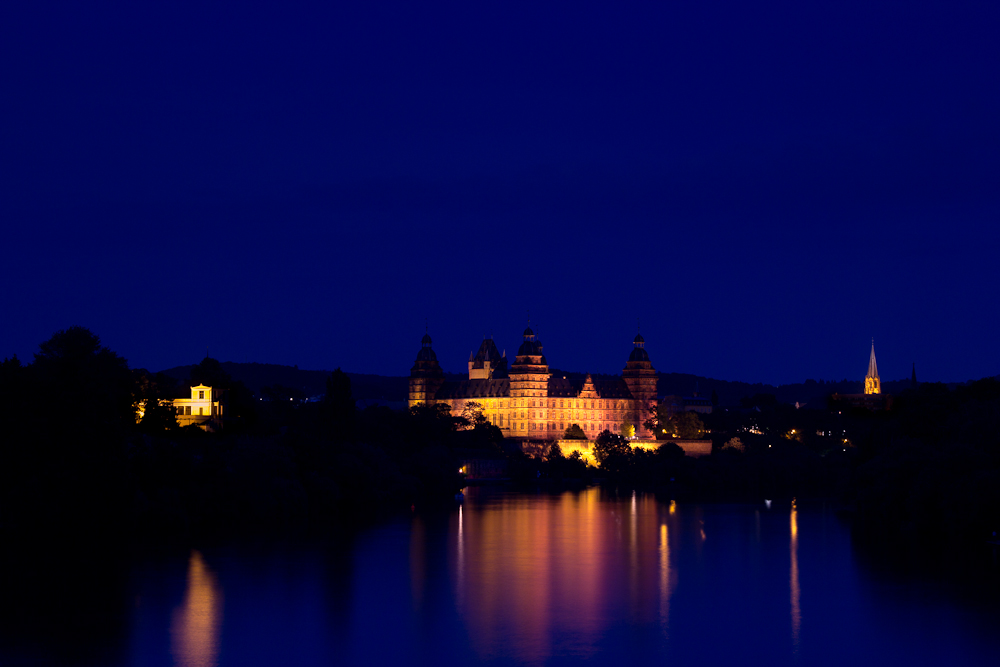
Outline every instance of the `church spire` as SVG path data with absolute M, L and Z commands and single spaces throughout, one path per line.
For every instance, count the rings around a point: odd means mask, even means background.
M 880 382 L 874 349 L 874 341 L 872 338 L 872 345 L 867 375 L 865 378 L 865 394 L 880 394 Z

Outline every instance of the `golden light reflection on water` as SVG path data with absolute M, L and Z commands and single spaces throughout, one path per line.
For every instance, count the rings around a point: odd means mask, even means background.
M 539 663 L 556 654 L 584 658 L 592 654 L 608 623 L 626 620 L 642 624 L 661 622 L 666 628 L 669 597 L 677 577 L 671 565 L 665 524 L 661 525 L 662 508 L 650 494 L 602 501 L 600 488 L 552 496 L 504 498 L 499 506 L 485 507 L 467 502 L 453 517 L 456 600 L 474 647 L 483 660 L 503 656 L 525 663 Z M 626 607 L 610 611 L 608 590 L 628 590 Z M 660 587 L 641 585 L 648 581 L 660 581 Z M 553 646 L 553 637 L 560 637 L 560 646 Z
M 790 553 L 791 557 L 790 574 L 791 612 L 792 637 L 793 645 L 797 646 L 799 642 L 799 635 L 801 623 L 800 593 L 798 559 L 797 552 L 797 508 L 793 499 L 790 516 Z
M 660 526 L 659 562 L 660 574 L 660 623 L 665 634 L 669 628 L 669 607 L 671 595 L 676 585 L 676 571 L 671 567 L 670 558 L 669 530 L 667 522 L 663 522 Z M 671 500 L 670 512 L 672 516 L 675 512 L 675 504 Z
M 186 591 L 183 604 L 174 611 L 171 629 L 171 647 L 175 662 L 180 667 L 215 667 L 218 663 L 219 639 L 222 617 L 222 594 L 214 575 L 204 562 L 201 553 L 193 551 L 189 560 Z

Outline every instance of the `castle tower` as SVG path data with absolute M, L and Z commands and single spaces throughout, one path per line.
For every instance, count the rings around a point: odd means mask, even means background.
M 867 395 L 881 393 L 880 380 L 877 369 L 876 359 L 874 349 L 874 343 L 872 340 L 872 345 L 868 370 L 865 380 L 865 389 L 864 393 Z
M 444 374 L 431 347 L 431 338 L 426 332 L 421 342 L 421 348 L 417 355 L 415 363 L 411 370 L 409 385 L 408 407 L 412 408 L 419 403 L 433 404 L 438 391 L 444 382 Z
M 644 348 L 644 339 L 638 332 L 634 340 L 634 348 L 630 355 L 622 376 L 632 395 L 635 400 L 634 407 L 630 419 L 635 424 L 636 434 L 643 438 L 651 435 L 643 425 L 650 413 L 655 407 L 657 392 L 657 374 L 650 361 L 648 354 Z
M 523 333 L 523 342 L 519 348 L 514 362 L 509 371 L 511 406 L 511 434 L 515 437 L 536 439 L 557 437 L 549 421 L 548 388 L 549 370 L 542 346 L 529 325 Z

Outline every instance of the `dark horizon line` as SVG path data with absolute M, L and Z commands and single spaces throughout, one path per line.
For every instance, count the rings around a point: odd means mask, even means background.
M 705 376 L 687 372 L 657 370 L 657 374 L 672 375 L 685 375 L 712 381 L 779 388 L 794 385 L 803 385 L 808 381 L 828 383 L 856 382 L 863 384 L 864 378 L 853 380 L 849 378 L 837 379 L 809 378 L 795 382 L 788 382 L 777 384 L 765 382 L 755 382 L 743 380 L 730 380 Z M 256 361 L 252 362 L 226 361 L 217 360 L 221 364 L 229 364 L 275 366 L 307 372 L 331 373 L 335 370 L 339 369 L 348 374 L 384 378 L 408 378 L 410 374 L 390 375 L 384 375 L 376 373 L 347 370 L 340 366 L 333 369 L 317 369 L 301 368 L 297 365 L 293 365 Z M 926 380 L 918 380 L 918 384 L 928 384 L 961 385 L 985 379 L 997 379 L 1000 375 L 991 375 L 987 374 L 977 378 L 972 378 L 960 381 Z M 587 374 L 609 376 L 620 375 L 620 373 L 606 373 L 590 371 L 577 371 L 550 368 L 550 371 L 583 376 Z M 198 366 L 198 362 L 188 364 L 182 364 L 151 372 L 158 373 L 165 372 L 179 368 Z M 906 377 L 894 380 L 882 379 L 882 383 L 908 383 L 912 381 L 912 377 Z M 467 373 L 452 372 L 445 370 L 446 375 L 463 375 Z

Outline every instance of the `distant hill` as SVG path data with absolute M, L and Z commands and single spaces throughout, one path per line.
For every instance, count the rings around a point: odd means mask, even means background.
M 850 394 L 863 393 L 863 381 L 843 380 L 839 381 L 807 380 L 805 382 L 775 386 L 770 384 L 720 380 L 682 373 L 658 373 L 658 392 L 662 395 L 692 396 L 696 391 L 700 397 L 710 398 L 714 389 L 722 406 L 738 406 L 742 398 L 761 393 L 775 395 L 779 403 L 793 404 L 797 402 L 814 407 L 826 407 L 826 397 L 833 393 Z M 243 382 L 251 391 L 258 393 L 263 387 L 279 385 L 300 390 L 308 396 L 324 394 L 326 390 L 326 381 L 332 371 L 320 370 L 301 370 L 296 367 L 273 364 L 222 362 L 222 367 L 234 380 Z M 407 400 L 409 378 L 405 376 L 383 376 L 367 374 L 347 373 L 351 380 L 352 390 L 355 399 L 366 401 L 379 400 L 398 402 Z M 897 394 L 910 386 L 910 380 L 883 381 L 883 392 Z M 193 364 L 167 369 L 163 372 L 179 381 L 188 380 Z M 552 374 L 581 379 L 585 373 L 552 369 Z M 446 380 L 453 381 L 467 379 L 465 374 L 445 373 Z M 950 383 L 948 388 L 954 388 L 958 383 Z
M 226 362 L 222 362 L 221 367 L 236 381 L 241 382 L 256 394 L 264 387 L 278 385 L 300 390 L 307 396 L 326 394 L 326 381 L 332 371 L 324 370 L 303 370 L 296 367 L 273 364 Z M 351 380 L 352 393 L 355 399 L 362 400 L 383 399 L 387 401 L 406 401 L 408 393 L 408 377 L 398 377 L 351 373 L 346 373 Z M 186 365 L 163 370 L 165 374 L 179 381 L 187 381 L 194 365 Z M 447 375 L 448 379 L 461 379 L 457 376 L 452 377 Z
M 689 374 L 671 373 L 659 373 L 658 389 L 660 394 L 690 396 L 696 391 L 702 397 L 711 397 L 713 390 L 718 394 L 720 406 L 736 406 L 740 404 L 740 399 L 757 394 L 773 394 L 779 403 L 793 404 L 798 403 L 814 408 L 826 408 L 826 398 L 832 393 L 849 394 L 859 394 L 864 392 L 864 381 L 840 380 L 842 381 L 807 380 L 802 383 L 785 384 L 776 386 L 762 383 L 752 383 L 711 379 Z M 904 380 L 883 382 L 883 390 L 887 393 L 899 393 L 910 386 L 910 380 Z
M 254 393 L 258 393 L 265 387 L 278 385 L 299 390 L 307 396 L 316 396 L 326 393 L 326 381 L 332 371 L 326 370 L 305 370 L 292 366 L 273 364 L 230 362 L 221 362 L 221 366 L 233 380 L 241 382 Z M 409 376 L 383 376 L 348 372 L 354 399 L 361 401 L 374 401 L 405 402 L 408 397 Z M 189 378 L 194 365 L 182 365 L 161 371 L 181 383 Z M 447 381 L 459 381 L 467 378 L 467 374 L 444 373 Z

